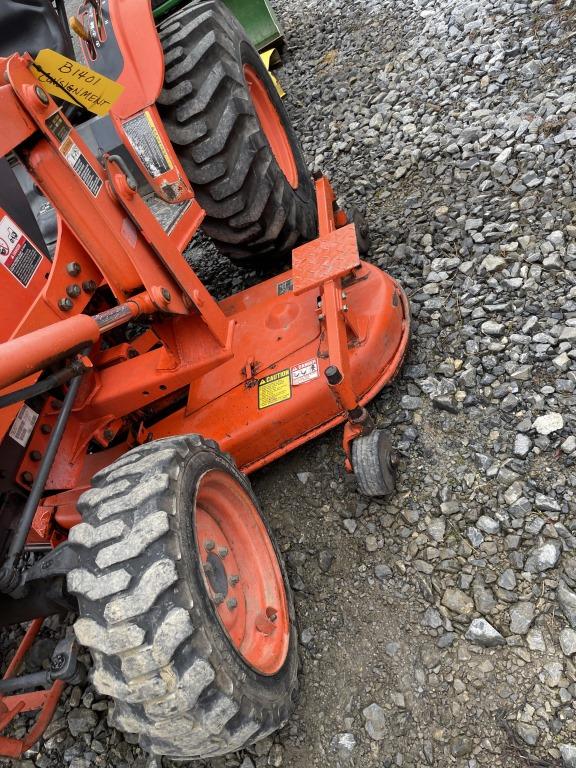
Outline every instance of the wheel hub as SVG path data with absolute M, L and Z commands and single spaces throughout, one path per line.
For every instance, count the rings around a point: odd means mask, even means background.
M 273 675 L 282 667 L 288 652 L 290 622 L 283 578 L 274 548 L 257 508 L 247 492 L 233 476 L 219 470 L 211 470 L 204 475 L 198 487 L 195 514 L 196 541 L 203 572 L 204 584 L 217 616 L 230 641 L 245 662 L 262 674 Z

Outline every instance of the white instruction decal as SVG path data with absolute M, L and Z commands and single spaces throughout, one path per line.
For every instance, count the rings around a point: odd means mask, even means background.
M 299 364 L 291 368 L 291 377 L 292 385 L 295 386 L 306 383 L 319 377 L 319 369 L 318 360 L 315 358 Z
M 25 403 L 20 409 L 9 432 L 9 436 L 22 446 L 26 446 L 30 438 L 39 414 L 27 405 Z

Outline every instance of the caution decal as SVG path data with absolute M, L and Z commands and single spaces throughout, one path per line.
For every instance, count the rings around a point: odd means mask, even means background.
M 24 287 L 28 285 L 41 262 L 42 256 L 30 242 L 19 228 L 8 216 L 4 215 L 0 219 L 0 265 L 8 269 L 11 273 Z
M 265 377 L 258 381 L 258 405 L 259 409 L 263 409 L 287 400 L 292 397 L 290 374 L 290 369 L 288 368 Z

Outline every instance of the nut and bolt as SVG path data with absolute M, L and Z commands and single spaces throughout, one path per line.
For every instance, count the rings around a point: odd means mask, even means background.
M 39 100 L 44 106 L 48 105 L 49 101 L 48 95 L 46 93 L 41 87 L 37 85 L 34 89 L 35 94 Z
M 218 554 L 221 559 L 223 559 L 227 556 L 229 551 L 228 548 L 224 547 L 223 547 L 218 550 Z
M 93 293 L 96 291 L 97 285 L 95 281 L 93 280 L 87 280 L 82 283 L 82 289 L 87 293 Z
M 203 565 L 203 569 L 205 573 L 205 574 L 209 575 L 213 573 L 214 571 L 212 564 L 209 562 L 205 562 Z
M 53 427 L 49 424 L 42 424 L 40 428 L 41 433 L 46 435 L 51 433 Z
M 68 297 L 62 297 L 58 302 L 58 307 L 63 311 L 69 311 L 73 308 L 73 304 L 72 300 Z
M 229 578 L 229 582 L 231 586 L 235 586 L 239 582 L 240 578 L 239 575 L 231 575 Z
M 31 485 L 32 484 L 34 479 L 32 473 L 28 471 L 24 471 L 20 476 L 23 483 L 27 485 Z
M 238 604 L 236 598 L 229 598 L 226 603 L 228 608 L 232 610 L 236 608 Z
M 171 295 L 170 291 L 166 288 L 161 288 L 161 293 L 163 298 L 166 302 L 170 302 L 171 300 Z
M 30 457 L 32 461 L 37 462 L 41 460 L 42 456 L 41 452 L 38 450 L 32 450 L 30 453 Z
M 105 440 L 109 442 L 113 439 L 114 435 L 114 433 L 112 429 L 108 428 L 106 428 L 103 433 L 103 436 Z
M 220 605 L 224 600 L 224 595 L 221 593 L 216 593 L 213 598 L 213 602 L 217 605 Z
M 206 540 L 204 544 L 206 551 L 210 551 L 214 550 L 215 546 L 215 542 L 212 540 Z
M 76 298 L 81 295 L 81 290 L 80 285 L 74 283 L 67 286 L 66 291 L 67 295 L 71 298 Z
M 81 272 L 81 265 L 77 262 L 69 262 L 66 266 L 66 271 L 70 276 L 75 277 Z

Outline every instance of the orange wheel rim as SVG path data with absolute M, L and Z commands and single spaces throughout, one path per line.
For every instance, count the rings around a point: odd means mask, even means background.
M 250 96 L 260 123 L 271 149 L 278 164 L 291 186 L 296 189 L 298 185 L 298 172 L 295 157 L 284 126 L 276 108 L 264 84 L 256 71 L 249 65 L 244 65 L 244 73 Z
M 261 674 L 272 675 L 278 672 L 284 664 L 288 652 L 290 623 L 286 593 L 282 574 L 272 542 L 256 507 L 248 494 L 237 481 L 223 471 L 210 470 L 201 478 L 197 492 L 195 515 L 195 534 L 206 589 L 220 623 L 234 647 L 248 665 Z

